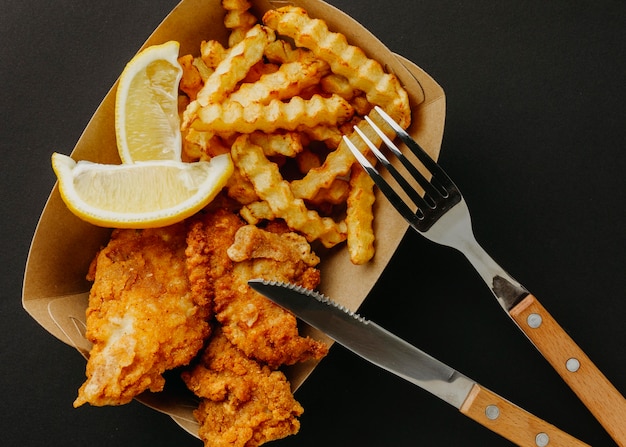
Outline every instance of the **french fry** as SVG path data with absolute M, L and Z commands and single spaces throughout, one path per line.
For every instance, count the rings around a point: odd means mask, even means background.
M 294 48 L 285 40 L 278 39 L 266 46 L 265 52 L 265 56 L 270 62 L 283 64 L 299 60 L 301 57 L 302 53 L 309 51 L 301 48 Z
M 196 97 L 198 92 L 202 87 L 204 82 L 197 68 L 194 64 L 194 57 L 191 55 L 186 55 L 178 58 L 178 61 L 183 70 L 181 79 L 178 87 L 193 101 Z
M 299 7 L 291 6 L 267 11 L 263 17 L 263 23 L 275 30 L 279 34 L 287 36 L 293 39 L 297 46 L 310 49 L 315 55 L 329 64 L 333 73 L 344 76 L 353 87 L 364 92 L 371 103 L 380 106 L 396 120 L 404 128 L 408 127 L 410 120 L 410 108 L 407 94 L 400 84 L 399 80 L 392 74 L 385 72 L 380 63 L 367 57 L 363 51 L 358 47 L 350 45 L 343 34 L 331 32 L 324 21 L 311 18 L 305 10 Z
M 254 144 L 262 147 L 266 156 L 270 157 L 280 155 L 293 158 L 302 152 L 304 148 L 303 147 L 301 135 L 296 132 L 275 133 L 269 134 L 257 131 L 250 134 L 250 141 Z
M 229 29 L 244 29 L 247 33 L 247 30 L 251 29 L 257 22 L 256 17 L 249 12 L 246 7 L 246 9 L 236 9 L 227 11 L 226 15 L 224 19 L 224 25 Z M 231 47 L 235 45 L 240 42 L 229 43 Z
M 193 64 L 194 66 L 197 70 L 201 78 L 203 83 L 207 80 L 214 70 L 207 66 L 207 65 L 201 57 L 195 57 L 193 60 Z
M 248 10 L 252 6 L 249 0 L 222 0 L 221 4 L 223 9 L 227 11 L 236 10 Z
M 246 10 L 232 10 L 227 12 L 224 21 L 226 28 L 233 29 L 241 29 L 244 33 L 244 37 L 246 32 L 254 26 L 257 22 L 256 17 Z M 231 47 L 239 43 L 239 41 L 233 42 L 228 41 Z
M 255 83 L 259 81 L 262 76 L 274 73 L 279 70 L 279 65 L 271 63 L 266 63 L 262 60 L 251 67 L 245 78 L 241 81 L 241 85 L 249 83 Z M 234 93 L 229 96 L 231 97 L 238 92 L 234 92 Z
M 367 263 L 374 254 L 373 211 L 373 182 L 358 166 L 342 138 L 345 133 L 365 154 L 369 151 L 352 129 L 355 124 L 376 144 L 380 145 L 380 138 L 361 118 L 368 115 L 392 138 L 393 133 L 371 109 L 378 104 L 406 129 L 411 119 L 407 93 L 393 74 L 386 73 L 380 63 L 368 57 L 360 48 L 350 45 L 344 35 L 330 31 L 325 22 L 310 17 L 303 8 L 289 6 L 267 11 L 259 24 L 251 13 L 249 0 L 221 0 L 226 13 L 223 24 L 231 31 L 228 49 L 215 41 L 202 42 L 201 57 L 180 59 L 186 70 L 181 88 L 191 100 L 183 112 L 182 127 L 185 137 L 185 158 L 207 158 L 229 150 L 237 169 L 225 189 L 229 197 L 241 204 L 240 215 L 251 224 L 284 220 L 290 228 L 329 247 L 346 240 L 351 261 L 356 264 Z M 281 175 L 282 165 L 293 167 L 294 163 L 285 163 L 288 158 L 293 159 L 302 177 L 289 182 Z M 326 145 L 326 151 L 312 151 L 309 147 L 314 141 Z M 329 217 L 345 211 L 345 220 L 337 222 Z M 285 171 L 291 180 L 298 172 Z
M 297 95 L 306 88 L 317 84 L 320 80 L 329 70 L 328 65 L 324 62 L 316 58 L 311 54 L 307 54 L 299 60 L 282 64 L 276 72 L 261 76 L 258 82 L 243 84 L 237 91 L 230 95 L 230 100 L 238 102 L 245 107 L 253 103 L 268 104 L 271 100 L 276 99 L 283 100 Z
M 295 157 L 299 172 L 303 174 L 308 172 L 312 169 L 319 168 L 317 167 L 321 166 L 320 156 L 308 149 L 303 151 Z
M 240 215 L 250 224 L 255 225 L 265 220 L 272 221 L 277 217 L 272 211 L 267 201 L 256 201 L 247 204 L 242 207 L 240 211 Z
M 365 116 L 369 114 L 373 108 L 373 106 L 362 93 L 358 95 L 353 97 L 350 103 L 354 107 L 355 113 L 361 116 Z
M 343 135 L 337 126 L 324 126 L 320 125 L 313 127 L 299 126 L 298 130 L 308 137 L 310 140 L 324 142 L 328 148 L 337 148 L 341 141 Z
M 303 201 L 294 197 L 288 183 L 282 177 L 277 166 L 266 158 L 261 147 L 251 144 L 248 135 L 242 135 L 236 140 L 231 149 L 231 154 L 236 165 L 247 178 L 252 182 L 259 197 L 267 202 L 272 212 L 277 216 L 285 220 L 289 227 L 304 234 L 309 242 L 319 240 L 325 247 L 332 247 L 346 239 L 346 227 L 345 222 L 336 223 L 333 219 L 321 217 L 317 212 L 307 209 Z
M 335 73 L 331 73 L 325 76 L 320 80 L 320 84 L 324 91 L 331 93 L 337 94 L 341 96 L 348 101 L 352 99 L 356 94 L 355 88 L 351 86 L 347 78 L 341 75 Z
M 199 161 L 203 155 L 203 151 L 201 147 L 195 143 L 188 141 L 184 136 L 182 139 L 182 145 L 181 160 L 186 162 L 190 162 Z
M 353 164 L 355 162 L 354 157 L 345 143 L 341 141 L 336 150 L 330 153 L 327 157 L 323 165 L 308 172 L 302 179 L 296 180 L 291 183 L 291 189 L 296 197 L 304 199 L 312 199 L 318 193 L 320 189 L 329 187 L 335 178 L 348 175 Z M 365 121 L 361 121 L 358 126 L 375 145 L 379 146 L 383 142 L 378 135 Z M 378 113 L 369 115 L 375 123 L 391 138 L 395 135 L 388 125 L 378 117 Z M 353 133 L 349 137 L 354 144 L 358 148 L 363 152 L 367 152 L 367 147 L 358 135 Z
M 224 26 L 232 31 L 228 39 L 229 47 L 233 47 L 245 38 L 247 31 L 253 27 L 257 21 L 256 17 L 248 11 L 251 7 L 251 3 L 247 0 L 222 0 L 222 6 L 227 12 L 224 19 Z
M 262 58 L 265 47 L 276 38 L 273 30 L 260 25 L 255 25 L 246 35 L 245 39 L 229 50 L 227 55 L 218 65 L 215 70 L 207 80 L 202 89 L 198 92 L 196 100 L 192 101 L 183 115 L 182 129 L 186 128 L 194 121 L 199 110 L 204 107 L 222 100 L 235 89 L 238 82 L 245 77 L 250 68 Z
M 225 188 L 228 196 L 244 206 L 259 201 L 259 197 L 255 190 L 254 186 L 250 181 L 239 169 L 235 169 L 228 182 Z
M 369 262 L 374 255 L 375 250 L 374 245 L 375 236 L 372 224 L 373 220 L 373 212 L 372 207 L 375 201 L 374 192 L 374 182 L 366 172 L 362 169 L 360 165 L 355 164 L 352 168 L 350 179 L 350 188 L 347 200 L 346 224 L 347 226 L 347 245 L 351 262 L 356 265 L 361 265 Z
M 329 188 L 322 189 L 309 201 L 315 205 L 320 206 L 324 204 L 337 205 L 347 202 L 350 192 L 353 187 L 352 183 L 342 178 L 336 178 L 331 184 Z M 348 238 L 349 236 L 349 227 L 348 225 Z
M 211 132 L 196 131 L 195 129 L 189 129 L 184 132 L 183 145 L 183 153 L 187 161 L 207 161 L 214 157 L 223 154 L 230 153 L 230 146 L 225 144 L 221 138 Z
M 203 41 L 200 47 L 201 54 L 201 58 L 207 67 L 212 73 L 223 60 L 225 59 L 228 52 L 223 46 L 222 44 L 217 41 L 213 40 Z
M 183 132 L 182 145 L 182 157 L 187 161 L 199 161 L 205 156 L 205 149 L 210 143 L 210 139 L 213 137 L 213 133 L 209 132 L 198 132 L 193 129 L 189 129 Z
M 228 101 L 221 103 L 213 103 L 201 108 L 197 112 L 197 119 L 191 126 L 198 130 L 206 130 L 216 132 L 223 132 L 235 129 L 241 133 L 251 133 L 255 131 L 262 131 L 268 133 L 274 132 L 280 129 L 289 130 L 295 130 L 301 125 L 312 127 L 319 125 L 335 125 L 351 118 L 354 112 L 352 106 L 342 98 L 336 95 L 327 98 L 317 95 L 309 100 L 304 100 L 296 95 L 287 102 L 272 100 L 267 105 L 253 103 L 245 107 L 234 101 Z

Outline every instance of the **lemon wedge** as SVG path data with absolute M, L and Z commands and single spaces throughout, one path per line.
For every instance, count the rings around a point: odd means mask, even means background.
M 229 154 L 217 156 L 208 161 L 190 163 L 168 160 L 143 161 L 130 164 L 113 165 L 93 163 L 88 161 L 76 161 L 65 155 L 54 153 L 52 157 L 52 166 L 58 178 L 61 197 L 70 210 L 80 218 L 98 226 L 121 228 L 139 228 L 160 227 L 178 222 L 192 215 L 204 207 L 217 195 L 226 183 L 233 171 L 233 164 Z
M 151 46 L 138 53 L 126 66 L 120 77 L 116 94 L 115 123 L 118 151 L 123 163 L 152 160 L 171 160 L 180 161 L 182 144 L 178 111 L 178 88 L 182 73 L 182 68 L 178 62 L 179 42 L 170 41 L 163 44 Z

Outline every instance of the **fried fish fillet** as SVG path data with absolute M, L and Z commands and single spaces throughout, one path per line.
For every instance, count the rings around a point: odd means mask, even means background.
M 289 365 L 312 358 L 321 359 L 328 351 L 327 345 L 311 338 L 299 336 L 296 317 L 252 290 L 247 283 L 248 279 L 259 278 L 290 282 L 312 289 L 319 285 L 319 271 L 315 268 L 320 259 L 312 252 L 309 244 L 304 237 L 276 224 L 267 229 L 262 229 L 246 224 L 235 214 L 222 210 L 205 215 L 191 226 L 187 240 L 187 255 L 195 264 L 204 266 L 205 276 L 194 279 L 210 286 L 215 307 L 215 316 L 228 340 L 249 356 L 274 368 L 284 364 Z
M 254 447 L 298 432 L 300 424 L 297 418 L 303 413 L 303 408 L 294 398 L 291 392 L 289 383 L 282 372 L 276 371 L 251 359 L 229 342 L 219 328 L 212 338 L 199 363 L 193 369 L 182 373 L 182 377 L 188 387 L 202 400 L 194 415 L 200 423 L 199 436 L 207 446 L 218 447 Z
M 181 223 L 169 227 L 143 230 L 115 230 L 107 246 L 99 252 L 92 264 L 89 276 L 94 282 L 89 296 L 86 337 L 93 343 L 86 369 L 87 381 L 80 387 L 74 407 L 89 403 L 96 406 L 125 404 L 147 389 L 154 392 L 163 390 L 165 379 L 161 376 L 165 371 L 189 363 L 201 349 L 210 332 L 209 319 L 210 307 L 205 305 L 207 298 L 204 290 L 200 286 L 193 289 L 188 276 L 185 253 L 186 241 L 186 225 Z

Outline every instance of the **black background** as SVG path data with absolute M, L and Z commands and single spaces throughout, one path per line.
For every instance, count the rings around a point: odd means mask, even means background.
M 333 0 L 329 2 L 356 18 L 394 51 L 415 62 L 441 84 L 447 96 L 447 119 L 440 161 L 462 189 L 472 212 L 477 239 L 515 278 L 527 285 L 622 393 L 626 393 L 626 260 L 625 203 L 626 139 L 626 3 L 622 1 L 551 1 Z M 177 2 L 173 0 L 50 1 L 4 0 L 0 17 L 1 53 L 0 96 L 2 280 L 0 307 L 0 432 L 3 446 L 69 445 L 116 446 L 201 446 L 167 417 L 136 403 L 117 408 L 72 408 L 72 402 L 84 376 L 83 357 L 41 329 L 21 308 L 21 285 L 29 246 L 40 212 L 55 181 L 49 159 L 53 150 L 69 154 L 89 119 L 129 59 Z M 590 444 L 604 446 L 615 445 L 592 416 L 502 312 L 483 283 L 461 255 L 409 233 L 360 312 L 514 402 Z M 360 360 L 337 345 L 296 394 L 305 408 L 300 435 L 272 444 L 278 446 L 356 445 L 493 446 L 511 445 L 423 391 Z

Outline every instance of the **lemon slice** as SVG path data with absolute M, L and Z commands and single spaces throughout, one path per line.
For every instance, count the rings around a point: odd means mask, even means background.
M 206 206 L 219 192 L 226 183 L 233 171 L 233 164 L 229 154 L 218 155 L 207 162 L 186 163 L 169 160 L 148 161 L 117 165 L 99 164 L 86 161 L 75 162 L 72 158 L 55 152 L 52 156 L 52 165 L 59 181 L 59 189 L 64 202 L 73 213 L 84 220 L 99 226 L 121 228 L 143 228 L 164 226 L 183 220 Z
M 115 124 L 119 156 L 123 163 L 152 160 L 181 160 L 181 141 L 180 122 L 178 112 L 178 87 L 183 71 L 177 60 L 180 44 L 174 40 L 163 44 L 149 47 L 137 54 L 126 66 L 120 77 L 116 93 Z

